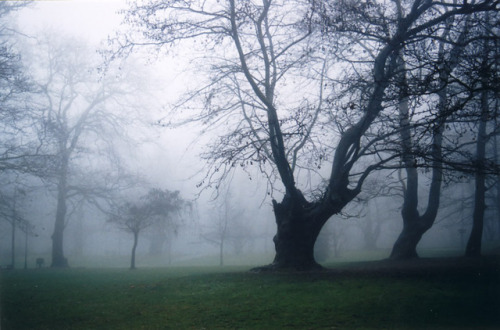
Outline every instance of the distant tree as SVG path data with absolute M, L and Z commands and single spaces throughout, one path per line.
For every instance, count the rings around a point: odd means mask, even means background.
M 340 217 L 335 221 L 327 223 L 322 229 L 321 233 L 319 234 L 316 242 L 314 251 L 315 259 L 319 262 L 324 262 L 330 257 L 337 258 L 341 257 L 343 249 L 345 249 L 345 245 L 348 241 L 346 234 L 349 227 L 353 224 L 351 219 L 347 220 Z
M 17 185 L 4 185 L 0 194 L 0 218 L 8 222 L 11 227 L 11 267 L 15 268 L 16 252 L 16 230 L 28 221 L 23 216 L 23 209 L 26 196 L 26 191 Z
M 242 223 L 245 215 L 242 209 L 235 205 L 233 196 L 229 187 L 216 201 L 211 213 L 209 221 L 210 222 L 201 234 L 202 239 L 209 243 L 218 247 L 219 251 L 219 265 L 224 266 L 224 255 L 227 245 L 232 244 L 235 248 L 236 252 L 240 252 L 244 244 L 249 238 L 251 234 L 248 230 Z
M 363 218 L 356 221 L 358 227 L 361 231 L 363 235 L 364 245 L 364 249 L 369 250 L 377 250 L 377 242 L 379 238 L 382 231 L 382 226 L 383 222 L 388 220 L 387 216 L 382 217 L 380 213 L 378 204 L 383 203 L 383 199 L 375 199 L 372 203 L 368 202 L 366 205 L 367 209 L 366 214 Z M 385 210 L 384 213 L 387 214 L 389 210 Z M 371 206 L 373 203 L 373 209 Z
M 459 4 L 448 1 L 417 0 L 412 2 L 334 1 L 174 1 L 152 0 L 133 3 L 126 18 L 133 31 L 114 40 L 116 48 L 112 57 L 130 52 L 143 44 L 161 49 L 194 39 L 190 45 L 201 45 L 205 61 L 197 69 L 208 67 L 210 71 L 208 83 L 190 95 L 189 100 L 202 101 L 191 106 L 200 110 L 190 119 L 205 124 L 210 130 L 219 127 L 226 129 L 211 145 L 210 151 L 203 155 L 209 165 L 207 177 L 201 184 L 215 187 L 236 167 L 246 168 L 253 165 L 261 169 L 266 168 L 270 185 L 282 187 L 283 197 L 281 201 L 272 200 L 278 230 L 274 238 L 276 255 L 272 264 L 262 269 L 290 268 L 295 269 L 311 269 L 319 267 L 313 255 L 315 241 L 321 229 L 331 216 L 338 213 L 360 193 L 363 183 L 370 173 L 399 155 L 387 154 L 363 168 L 358 168 L 358 161 L 367 156 L 373 157 L 374 145 L 382 145 L 380 136 L 372 136 L 377 130 L 372 125 L 384 123 L 380 119 L 390 109 L 391 91 L 397 83 L 396 78 L 400 68 L 398 61 L 401 51 L 420 41 L 438 37 L 443 24 L 452 17 L 463 17 L 477 11 L 496 10 L 499 1 L 487 0 Z M 345 77 L 343 95 L 324 95 L 327 75 L 336 73 Z M 325 181 L 319 171 L 328 161 L 331 166 Z M 345 122 L 332 122 L 345 109 Z M 309 180 L 309 175 L 318 174 L 315 180 Z M 338 69 L 329 68 L 334 60 Z M 208 50 L 215 55 L 208 60 Z M 330 129 L 337 124 L 338 131 Z
M 20 222 L 19 227 L 24 234 L 25 243 L 24 246 L 24 269 L 28 269 L 28 240 L 30 236 L 33 237 L 37 237 L 36 229 L 34 225 L 29 221 L 25 219 L 24 219 Z
M 110 71 L 108 75 L 102 75 L 98 69 L 101 59 L 89 46 L 63 36 L 46 34 L 39 37 L 35 44 L 29 43 L 25 48 L 26 60 L 31 59 L 29 67 L 38 92 L 33 98 L 41 110 L 39 135 L 44 137 L 40 152 L 47 156 L 37 166 L 36 175 L 43 180 L 56 197 L 56 210 L 52 240 L 52 260 L 51 267 L 68 267 L 68 262 L 64 254 L 64 231 L 73 207 L 84 201 L 96 204 L 96 200 L 110 198 L 125 185 L 129 184 L 122 160 L 116 151 L 115 142 L 119 136 L 121 143 L 128 140 L 122 127 L 130 122 L 132 105 L 131 98 L 135 93 L 140 94 L 139 89 L 133 85 L 139 82 L 128 76 L 126 69 L 119 72 Z
M 115 206 L 111 211 L 108 222 L 114 224 L 120 229 L 133 234 L 133 244 L 132 248 L 130 269 L 136 269 L 136 250 L 138 243 L 139 235 L 143 230 L 160 222 L 172 224 L 169 228 L 175 228 L 174 224 L 180 220 L 180 216 L 179 212 L 190 206 L 190 203 L 183 199 L 178 191 L 170 192 L 172 191 L 157 189 L 151 189 L 147 194 L 142 196 L 138 200 L 121 203 Z

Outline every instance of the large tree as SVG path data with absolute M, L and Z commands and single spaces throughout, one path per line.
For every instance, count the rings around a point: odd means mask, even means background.
M 272 200 L 278 231 L 274 238 L 276 252 L 275 261 L 265 269 L 283 268 L 308 269 L 319 267 L 314 259 L 313 248 L 319 232 L 328 219 L 356 197 L 369 173 L 397 156 L 390 154 L 367 166 L 359 168 L 359 159 L 373 154 L 373 145 L 382 138 L 370 139 L 368 133 L 390 104 L 387 93 L 394 85 L 399 68 L 398 59 L 402 50 L 416 42 L 436 35 L 446 20 L 479 11 L 497 9 L 498 1 L 488 0 L 458 4 L 451 1 L 396 1 L 389 3 L 369 1 L 196 1 L 172 1 L 152 0 L 133 3 L 126 18 L 133 30 L 115 39 L 115 55 L 127 53 L 142 45 L 155 46 L 160 49 L 186 42 L 194 51 L 204 49 L 204 67 L 211 70 L 210 81 L 189 97 L 204 101 L 193 119 L 212 127 L 224 127 L 228 133 L 222 133 L 205 156 L 210 168 L 204 185 L 214 185 L 235 167 L 256 165 L 262 168 L 270 165 L 269 181 L 282 192 L 282 200 Z M 343 90 L 345 95 L 326 95 L 324 83 L 329 75 L 347 75 L 359 84 Z M 325 131 L 329 119 L 338 118 L 342 111 L 346 111 L 345 122 L 338 122 L 339 135 L 332 129 Z M 329 171 L 311 181 L 303 174 L 325 169 L 325 163 L 330 165 Z M 382 22 L 388 26 L 386 30 L 381 28 Z M 363 51 L 369 55 L 360 57 Z

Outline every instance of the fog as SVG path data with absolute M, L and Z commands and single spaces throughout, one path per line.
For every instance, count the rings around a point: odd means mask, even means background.
M 208 163 L 200 154 L 213 152 L 206 146 L 218 136 L 226 133 L 223 125 L 206 128 L 194 121 L 185 125 L 167 124 L 184 120 L 184 112 L 175 119 L 168 110 L 180 104 L 181 96 L 207 77 L 200 78 L 193 66 L 201 55 L 196 49 L 180 48 L 157 54 L 147 50 L 141 50 L 106 66 L 98 62 L 111 37 L 120 29 L 123 17 L 118 11 L 126 6 L 125 1 L 115 0 L 99 1 L 69 0 L 65 1 L 38 1 L 10 15 L 10 23 L 17 32 L 14 38 L 22 58 L 30 58 L 32 68 L 29 74 L 41 82 L 46 68 L 37 42 L 48 36 L 57 41 L 68 40 L 87 47 L 90 55 L 84 57 L 95 67 L 96 80 L 83 85 L 81 95 L 99 88 L 99 83 L 108 83 L 113 89 L 95 112 L 105 109 L 111 115 L 103 119 L 79 139 L 79 145 L 72 167 L 73 183 L 80 182 L 80 197 L 69 194 L 64 230 L 63 250 L 70 267 L 129 267 L 134 234 L 116 226 L 105 211 L 111 206 L 102 194 L 121 191 L 123 200 L 138 199 L 154 188 L 177 192 L 190 206 L 168 216 L 175 219 L 175 225 L 161 229 L 156 224 L 140 230 L 136 254 L 136 267 L 167 267 L 191 265 L 240 265 L 257 266 L 271 263 L 276 254 L 273 238 L 277 231 L 272 199 L 283 200 L 284 188 L 276 179 L 276 171 L 239 165 L 221 181 L 211 172 Z M 403 192 L 400 182 L 401 169 L 388 168 L 369 175 L 376 184 L 384 183 L 393 188 L 373 193 L 366 188 L 338 214 L 332 216 L 321 231 L 315 246 L 316 261 L 324 264 L 345 260 L 375 260 L 387 258 L 403 227 L 401 216 Z M 27 268 L 35 268 L 37 258 L 44 258 L 46 267 L 51 265 L 54 225 L 57 214 L 58 183 L 52 175 L 29 175 L 22 171 L 5 171 L 2 175 L 2 198 L 17 200 L 10 208 L 32 227 L 27 235 L 20 226 L 12 235 L 12 220 L 0 221 L 0 266 L 11 265 L 13 247 L 15 251 L 15 268 L 23 268 L 27 251 Z M 471 230 L 474 183 L 470 176 L 463 180 L 450 180 L 443 186 L 441 207 L 434 224 L 417 246 L 420 256 L 447 255 L 462 255 Z M 500 229 L 497 201 L 489 201 L 486 212 L 484 242 L 486 250 L 498 246 Z M 320 184 L 329 173 L 328 166 L 318 167 L 315 171 L 302 170 L 299 185 L 303 191 Z M 432 176 L 422 169 L 419 188 L 420 199 L 425 202 Z M 82 111 L 91 104 L 86 96 L 79 100 Z M 68 121 L 78 123 L 78 111 L 68 117 Z M 30 104 L 41 104 L 40 95 L 29 99 Z M 67 54 L 61 47 L 73 47 L 62 42 L 55 50 Z M 26 139 L 37 134 L 26 129 Z M 55 145 L 42 150 L 53 154 Z M 422 212 L 428 204 L 422 201 L 419 206 Z M 65 91 L 54 91 L 52 95 L 64 95 Z M 289 98 L 290 103 L 300 103 Z

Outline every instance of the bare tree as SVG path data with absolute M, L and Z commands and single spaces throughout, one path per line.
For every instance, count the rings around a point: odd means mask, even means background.
M 466 248 L 465 255 L 471 257 L 477 257 L 481 255 L 482 240 L 484 223 L 484 215 L 486 207 L 486 171 L 488 158 L 496 155 L 493 154 L 487 155 L 486 150 L 490 137 L 487 131 L 487 125 L 492 115 L 492 110 L 495 104 L 492 96 L 492 90 L 497 90 L 499 86 L 498 82 L 495 83 L 495 70 L 498 71 L 497 60 L 491 56 L 494 51 L 490 38 L 484 38 L 482 48 L 482 57 L 480 63 L 479 75 L 481 88 L 479 105 L 480 109 L 478 129 L 477 128 L 476 151 L 475 159 L 478 168 L 475 174 L 475 188 L 473 218 L 473 223 L 471 233 Z M 484 28 L 487 34 L 491 33 L 492 26 L 490 22 L 489 13 L 485 13 Z M 498 128 L 493 127 L 493 135 L 498 134 Z
M 418 156 L 415 152 L 416 149 L 423 149 L 422 136 L 417 130 L 412 130 L 412 116 L 418 116 L 416 111 L 410 109 L 410 97 L 411 93 L 407 79 L 408 73 L 403 56 L 399 59 L 401 68 L 400 95 L 398 103 L 401 132 L 401 146 L 402 152 L 401 161 L 405 168 L 406 178 L 401 178 L 404 196 L 404 201 L 401 212 L 403 220 L 403 230 L 394 245 L 391 254 L 391 259 L 408 259 L 418 257 L 416 248 L 423 234 L 432 227 L 436 218 L 440 203 L 441 187 L 443 179 L 443 140 L 446 125 L 449 117 L 465 106 L 470 98 L 470 94 L 465 93 L 465 97 L 456 97 L 456 85 L 461 84 L 452 78 L 452 73 L 459 63 L 462 54 L 467 43 L 465 40 L 469 32 L 470 25 L 468 18 L 462 24 L 449 20 L 441 33 L 439 44 L 434 62 L 438 65 L 435 75 L 438 82 L 437 86 L 430 85 L 429 94 L 437 95 L 436 112 L 436 118 L 431 121 L 432 128 L 428 128 L 427 124 L 423 124 L 425 132 L 430 132 L 430 146 L 428 156 L 432 173 L 425 211 L 420 214 L 418 191 L 419 187 Z M 428 95 L 420 92 L 424 97 Z M 457 25 L 462 27 L 458 30 Z M 422 98 L 421 94 L 416 96 Z M 416 138 L 420 142 L 415 142 Z
M 23 232 L 25 237 L 24 238 L 25 242 L 24 243 L 24 269 L 28 269 L 28 241 L 30 236 L 33 237 L 37 237 L 36 229 L 35 225 L 26 219 L 23 219 L 20 224 L 20 228 L 22 232 Z
M 23 210 L 26 205 L 27 197 L 27 193 L 22 184 L 18 182 L 12 183 L 4 183 L 0 192 L 0 218 L 10 224 L 11 228 L 11 267 L 15 269 L 16 253 L 16 240 L 18 227 L 19 228 L 23 229 L 29 221 L 25 219 L 25 216 Z
M 167 190 L 155 189 L 151 189 L 149 192 L 135 201 L 121 203 L 114 207 L 107 221 L 115 225 L 120 229 L 133 234 L 133 244 L 132 248 L 130 269 L 136 269 L 136 250 L 140 232 L 149 227 L 159 222 L 166 222 L 174 224 L 179 221 L 179 212 L 184 208 L 189 206 L 189 203 L 182 198 L 178 191 L 172 192 Z M 174 228 L 173 225 L 168 227 Z
M 34 92 L 34 87 L 22 59 L 22 53 L 18 46 L 19 40 L 26 37 L 19 34 L 13 26 L 13 20 L 12 13 L 27 6 L 27 2 L 5 2 L 0 2 L 0 129 L 1 133 L 0 138 L 0 175 L 9 170 L 20 171 L 27 171 L 30 163 L 29 158 L 35 155 L 40 144 L 33 132 L 36 127 L 35 111 L 32 104 L 28 103 L 29 95 Z M 29 140 L 30 136 L 35 138 Z
M 387 94 L 394 85 L 399 68 L 398 59 L 403 48 L 421 40 L 437 36 L 436 32 L 450 17 L 462 17 L 477 11 L 497 9 L 498 1 L 484 0 L 472 4 L 430 0 L 399 1 L 383 4 L 367 1 L 233 1 L 147 1 L 131 4 L 126 20 L 133 27 L 132 31 L 115 39 L 113 57 L 129 53 L 137 47 L 147 45 L 160 49 L 186 42 L 193 46 L 197 40 L 206 53 L 209 49 L 215 55 L 204 60 L 213 74 L 207 85 L 196 90 L 188 100 L 203 100 L 202 107 L 193 119 L 210 127 L 225 127 L 229 133 L 218 138 L 204 157 L 209 165 L 207 177 L 201 184 L 216 186 L 235 167 L 270 166 L 269 181 L 272 186 L 279 182 L 284 191 L 281 202 L 272 199 L 278 232 L 274 238 L 276 255 L 272 265 L 261 269 L 289 268 L 310 269 L 320 267 L 314 259 L 313 247 L 320 230 L 332 215 L 338 213 L 360 193 L 364 181 L 373 170 L 399 156 L 390 154 L 363 168 L 357 167 L 360 159 L 373 154 L 373 146 L 383 138 L 368 139 L 371 127 L 385 112 L 390 98 Z M 356 81 L 364 80 L 364 84 L 345 97 L 335 96 L 334 100 L 350 100 L 347 124 L 339 126 L 340 136 L 331 131 L 324 134 L 325 122 L 340 110 L 324 94 L 327 74 L 334 74 L 328 59 L 333 57 L 337 62 L 337 74 L 358 73 Z M 304 183 L 301 174 L 318 172 L 328 161 L 331 165 L 325 179 Z M 388 30 L 381 30 L 380 21 L 388 22 Z M 355 57 L 363 51 L 368 52 L 366 58 Z M 315 193 L 302 193 L 304 187 Z
M 68 267 L 68 262 L 64 255 L 63 242 L 64 232 L 73 206 L 84 200 L 95 203 L 97 199 L 112 196 L 124 183 L 124 168 L 114 145 L 116 137 L 126 140 L 122 127 L 130 121 L 130 100 L 128 96 L 139 90 L 133 85 L 136 81 L 126 76 L 126 71 L 103 76 L 97 70 L 101 60 L 89 46 L 59 35 L 47 35 L 38 38 L 37 43 L 26 50 L 26 55 L 30 54 L 28 49 L 37 49 L 36 58 L 33 53 L 30 69 L 37 85 L 38 93 L 34 98 L 41 112 L 41 128 L 38 134 L 43 136 L 42 153 L 47 155 L 36 174 L 41 178 L 54 190 L 56 197 L 56 211 L 52 241 L 52 267 Z

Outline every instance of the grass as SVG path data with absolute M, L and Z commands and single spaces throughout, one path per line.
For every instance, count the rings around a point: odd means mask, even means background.
M 1 274 L 1 329 L 276 329 L 389 328 L 393 329 L 416 328 L 500 328 L 500 279 L 494 276 L 448 276 L 352 276 L 317 273 L 284 273 L 256 274 L 247 272 L 248 267 L 179 267 L 175 268 L 147 268 L 131 271 L 124 269 L 10 270 Z

